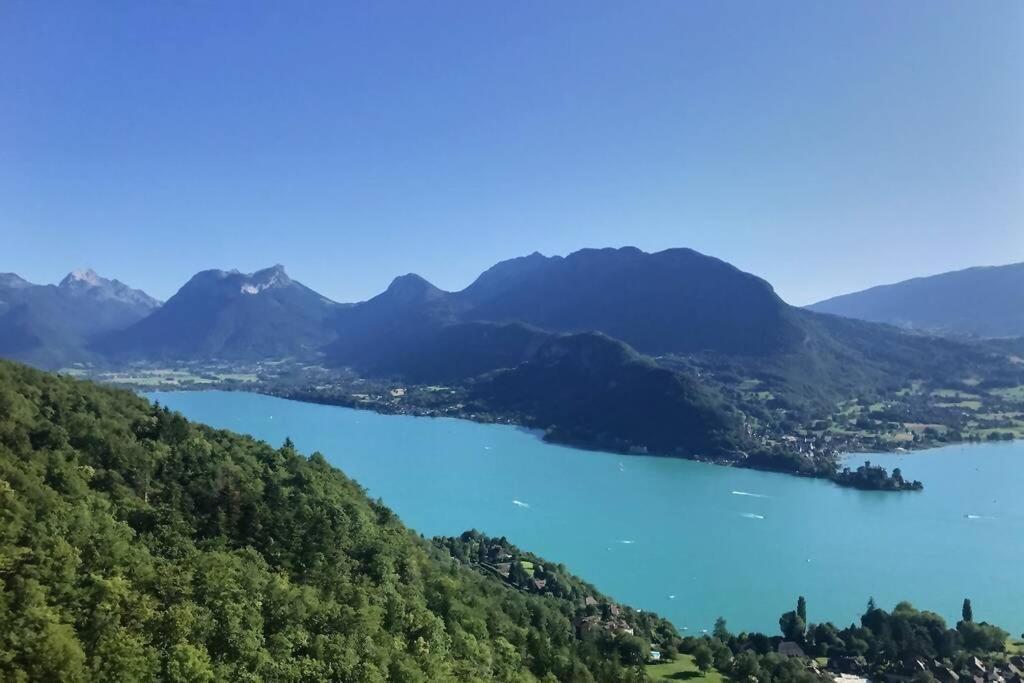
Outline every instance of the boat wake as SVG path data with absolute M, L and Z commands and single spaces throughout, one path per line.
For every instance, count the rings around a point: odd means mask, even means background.
M 733 495 L 749 497 L 760 498 L 768 498 L 768 496 L 761 494 L 734 490 L 730 492 Z
M 755 513 L 751 513 L 742 513 L 741 516 L 745 518 L 762 520 L 766 518 L 762 515 L 760 515 Z
M 531 507 L 528 503 L 515 499 L 511 502 L 515 505 L 521 508 L 528 509 Z

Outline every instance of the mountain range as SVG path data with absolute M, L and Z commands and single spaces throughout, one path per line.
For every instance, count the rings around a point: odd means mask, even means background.
M 340 306 L 288 277 L 282 266 L 277 265 L 251 274 L 236 271 L 206 270 L 194 276 L 162 306 L 150 315 L 122 329 L 111 330 L 95 339 L 90 349 L 108 358 L 117 359 L 206 359 L 249 360 L 298 356 L 313 354 L 333 338 L 333 316 Z
M 57 285 L 35 285 L 11 273 L 0 274 L 0 356 L 15 358 L 48 367 L 57 367 L 80 360 L 95 360 L 96 356 L 88 347 L 89 342 L 98 335 L 115 330 L 123 329 L 146 317 L 160 307 L 160 302 L 139 290 L 131 288 L 119 281 L 102 278 L 90 269 L 71 272 Z
M 983 337 L 1009 337 L 1024 336 L 1024 262 L 1001 266 L 977 267 L 873 287 L 865 290 L 831 298 L 809 306 L 809 310 L 895 325 L 908 329 L 943 334 Z
M 902 331 L 896 327 L 792 306 L 781 300 L 767 281 L 688 248 L 654 253 L 629 248 L 585 249 L 563 257 L 534 254 L 497 263 L 462 291 L 445 292 L 414 273 L 397 277 L 382 294 L 352 305 L 334 302 L 289 277 L 281 265 L 248 274 L 218 270 L 200 271 L 163 305 L 140 292 L 88 272 L 72 274 L 56 287 L 31 285 L 11 274 L 0 278 L 0 354 L 51 368 L 77 363 L 118 366 L 131 361 L 222 361 L 248 363 L 284 359 L 354 371 L 363 376 L 423 385 L 447 384 L 459 387 L 466 404 L 544 431 L 552 439 L 612 450 L 644 449 L 689 457 L 712 454 L 718 460 L 750 456 L 758 426 L 787 420 L 802 424 L 828 416 L 842 400 L 893 395 L 913 381 L 932 378 L 947 386 L 967 378 L 1016 377 L 1022 369 L 1009 363 L 1006 349 Z M 759 400 L 751 401 L 749 387 L 757 385 Z M 786 469 L 803 468 L 807 463 L 789 462 Z

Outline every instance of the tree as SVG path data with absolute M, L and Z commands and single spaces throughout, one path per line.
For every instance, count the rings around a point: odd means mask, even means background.
M 783 635 L 787 640 L 796 641 L 802 641 L 806 630 L 806 624 L 802 618 L 793 610 L 782 615 L 779 620 L 780 629 Z
M 711 670 L 713 655 L 709 646 L 705 643 L 701 641 L 694 649 L 692 654 L 694 662 L 700 671 L 705 673 Z
M 518 559 L 514 559 L 511 563 L 509 577 L 510 582 L 516 585 L 524 586 L 529 581 L 530 577 L 526 570 Z
M 973 611 L 970 599 L 966 597 L 963 602 L 962 611 L 962 618 L 964 622 L 973 622 Z
M 731 635 L 727 627 L 726 620 L 720 616 L 716 620 L 713 630 L 713 637 L 724 642 L 728 641 Z
M 806 599 L 802 596 L 798 597 L 797 609 L 796 611 L 798 616 L 806 623 L 807 619 L 806 604 Z
M 712 639 L 709 644 L 712 651 L 712 656 L 714 667 L 720 671 L 728 671 L 731 666 L 733 657 L 730 648 L 723 642 L 716 639 Z
M 649 655 L 649 647 L 647 642 L 643 639 L 637 636 L 631 636 L 627 635 L 621 637 L 618 642 L 618 650 L 621 662 L 633 665 L 641 665 L 645 663 Z
M 734 661 L 731 673 L 733 679 L 740 681 L 751 678 L 758 678 L 760 673 L 760 666 L 756 654 L 751 651 L 745 651 L 737 655 Z

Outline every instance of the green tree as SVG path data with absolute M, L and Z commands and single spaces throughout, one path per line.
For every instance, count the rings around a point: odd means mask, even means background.
M 645 663 L 649 656 L 649 647 L 647 642 L 643 639 L 637 636 L 624 635 L 618 639 L 617 648 L 620 659 L 623 663 L 633 665 L 641 665 Z
M 735 680 L 742 681 L 750 679 L 758 679 L 760 672 L 760 665 L 757 657 L 755 653 L 751 651 L 745 651 L 740 653 L 735 657 L 731 671 L 732 677 Z
M 783 635 L 787 640 L 799 642 L 803 640 L 806 629 L 806 625 L 803 619 L 794 611 L 784 613 L 779 621 L 780 629 Z
M 807 622 L 806 599 L 802 596 L 798 597 L 797 607 L 796 611 L 798 616 L 806 623 Z
M 965 598 L 963 602 L 962 609 L 962 617 L 963 621 L 968 622 L 973 622 L 973 611 L 971 602 L 969 598 Z
M 708 672 L 712 668 L 713 656 L 711 649 L 705 642 L 700 642 L 694 649 L 692 653 L 695 664 L 701 672 Z
M 728 629 L 726 620 L 723 617 L 719 616 L 715 622 L 712 633 L 714 638 L 724 642 L 728 641 L 731 635 Z

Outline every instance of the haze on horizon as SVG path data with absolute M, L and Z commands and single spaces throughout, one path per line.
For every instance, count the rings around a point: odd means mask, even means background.
M 1024 10 L 1020 2 L 827 4 L 795 2 L 763 7 L 717 3 L 526 3 L 502 7 L 460 3 L 273 6 L 238 4 L 99 5 L 14 2 L 0 8 L 0 268 L 40 283 L 59 281 L 69 270 L 87 266 L 165 300 L 196 271 L 211 268 L 254 270 L 282 262 L 292 276 L 337 301 L 363 300 L 381 291 L 394 276 L 414 271 L 444 289 L 460 289 L 496 261 L 537 251 L 563 255 L 583 247 L 635 245 L 649 252 L 684 245 L 766 278 L 786 300 L 798 305 L 874 285 L 977 265 L 1024 261 Z

